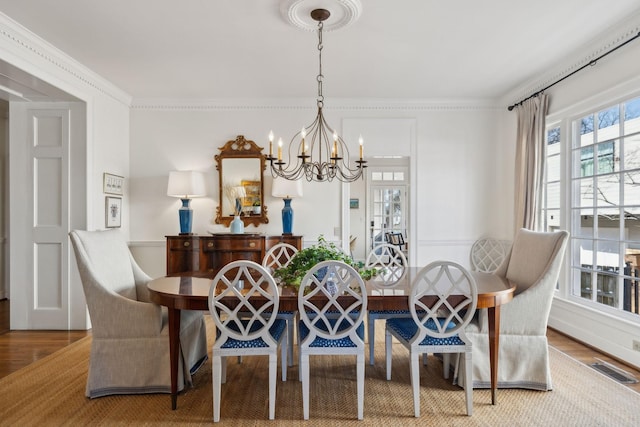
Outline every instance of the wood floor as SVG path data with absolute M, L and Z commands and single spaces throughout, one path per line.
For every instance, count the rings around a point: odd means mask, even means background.
M 9 331 L 9 304 L 8 300 L 1 300 L 0 305 L 0 378 L 4 377 L 84 337 L 90 335 L 91 331 Z M 576 341 L 552 329 L 548 329 L 547 336 L 551 345 L 578 360 L 588 365 L 597 362 L 596 358 L 610 363 L 615 366 L 628 372 L 640 380 L 640 371 L 624 364 L 606 355 Z M 626 385 L 630 388 L 640 393 L 640 383 Z

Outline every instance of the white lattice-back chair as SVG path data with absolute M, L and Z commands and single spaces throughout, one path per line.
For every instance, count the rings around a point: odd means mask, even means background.
M 279 293 L 274 279 L 264 267 L 252 261 L 240 260 L 225 265 L 214 278 L 209 296 L 209 309 L 216 328 L 216 337 L 212 349 L 213 417 L 214 422 L 219 422 L 220 416 L 221 384 L 226 382 L 226 357 L 233 356 L 268 355 L 269 359 L 269 419 L 275 419 L 277 352 L 281 348 L 282 381 L 286 381 L 287 368 L 286 363 L 286 321 L 268 314 L 277 312 L 279 304 Z
M 471 375 L 468 371 L 472 365 L 472 347 L 471 340 L 465 336 L 465 328 L 474 316 L 477 304 L 477 289 L 475 280 L 465 268 L 458 264 L 446 261 L 436 261 L 423 268 L 414 279 L 408 300 L 411 318 L 391 318 L 386 321 L 385 336 L 387 381 L 391 379 L 392 357 L 392 337 L 394 337 L 410 351 L 410 362 L 411 382 L 413 390 L 414 410 L 415 417 L 420 417 L 420 372 L 419 355 L 426 353 L 459 353 L 467 370 L 467 381 L 464 386 L 465 391 L 467 415 L 472 415 L 473 408 Z
M 268 250 L 263 259 L 262 264 L 271 274 L 277 269 L 288 265 L 293 257 L 297 254 L 298 250 L 294 245 L 282 242 L 275 245 Z
M 262 264 L 271 274 L 278 269 L 287 266 L 298 252 L 298 250 L 295 246 L 282 242 L 275 245 L 267 251 L 263 259 Z M 277 318 L 285 319 L 287 323 L 288 347 L 288 366 L 293 366 L 293 360 L 294 326 L 297 312 L 295 311 L 278 311 Z
M 300 346 L 300 374 L 302 383 L 304 420 L 309 419 L 309 355 L 355 355 L 357 368 L 357 405 L 358 419 L 363 419 L 364 393 L 364 357 L 365 350 L 363 321 L 367 306 L 367 295 L 364 281 L 354 268 L 341 261 L 324 261 L 317 264 L 305 274 L 302 280 L 298 295 Z
M 479 239 L 473 244 L 470 253 L 472 269 L 479 272 L 492 273 L 502 264 L 507 254 L 504 245 L 499 240 L 488 237 Z
M 378 274 L 370 280 L 372 285 L 378 288 L 391 288 L 397 284 L 406 275 L 408 263 L 404 253 L 398 249 L 395 245 L 388 243 L 383 243 L 374 247 L 369 253 L 365 262 L 365 268 L 370 269 L 376 269 Z M 369 310 L 367 314 L 369 357 L 369 364 L 374 366 L 375 321 L 378 319 L 387 319 L 393 317 L 410 317 L 409 310 Z

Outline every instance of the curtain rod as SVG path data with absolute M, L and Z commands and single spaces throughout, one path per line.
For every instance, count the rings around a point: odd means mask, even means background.
M 595 66 L 598 61 L 611 53 L 624 46 L 636 39 L 640 37 L 640 31 L 636 35 L 627 40 L 623 43 L 615 47 L 596 58 L 565 76 L 559 79 L 518 102 L 508 107 L 508 111 L 512 111 L 516 107 L 520 105 L 524 102 L 539 95 L 548 89 L 568 78 L 572 76 L 578 72 L 589 66 Z

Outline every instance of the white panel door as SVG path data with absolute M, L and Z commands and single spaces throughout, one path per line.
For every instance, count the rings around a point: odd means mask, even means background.
M 11 259 L 11 328 L 16 329 L 69 329 L 70 324 L 69 289 L 69 158 L 70 136 L 70 111 L 67 105 L 30 103 L 12 107 L 10 115 L 11 119 L 10 181 L 11 185 L 10 208 L 11 233 L 10 237 Z

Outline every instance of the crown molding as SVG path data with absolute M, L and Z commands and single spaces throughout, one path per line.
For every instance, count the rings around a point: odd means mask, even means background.
M 210 99 L 206 100 L 192 99 L 147 99 L 135 98 L 131 104 L 131 110 L 184 111 L 256 111 L 264 110 L 315 111 L 317 107 L 314 99 Z M 327 111 L 464 111 L 497 110 L 504 109 L 503 105 L 492 99 L 370 99 L 348 99 L 332 98 L 330 104 L 325 104 L 323 108 Z
M 4 60 L 62 90 L 73 91 L 73 89 L 64 89 L 62 82 L 78 88 L 89 88 L 128 106 L 130 105 L 132 97 L 110 82 L 94 72 L 6 15 L 0 12 L 0 60 Z M 18 64 L 6 56 L 9 52 L 22 63 Z M 59 83 L 53 80 L 60 79 Z
M 620 45 L 635 36 L 640 32 L 640 12 L 631 16 L 627 19 L 584 44 L 578 50 L 547 73 L 541 76 L 528 80 L 514 89 L 506 93 L 502 99 L 506 105 L 511 105 L 524 99 L 568 75 L 591 62 L 608 51 Z M 621 52 L 627 47 L 625 46 L 618 52 Z M 635 42 L 640 44 L 640 40 Z

